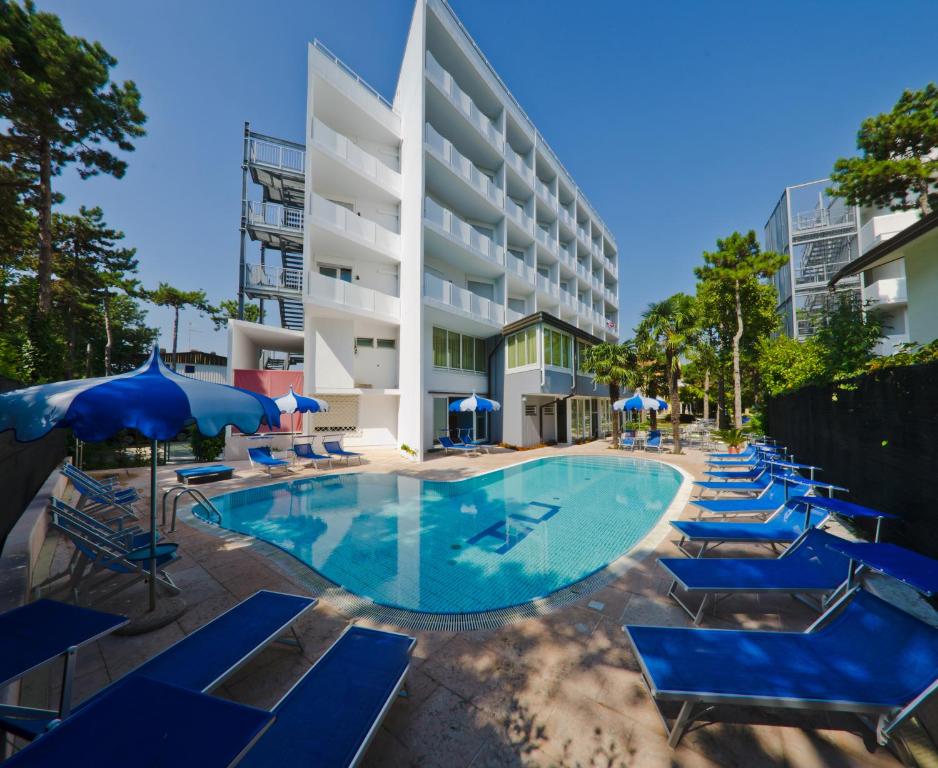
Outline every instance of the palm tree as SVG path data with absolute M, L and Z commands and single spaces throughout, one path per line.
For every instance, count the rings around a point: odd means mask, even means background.
M 635 351 L 630 342 L 618 344 L 604 342 L 595 345 L 584 350 L 581 366 L 586 370 L 593 372 L 595 383 L 608 385 L 610 405 L 619 399 L 622 386 L 629 380 L 635 368 Z M 617 441 L 620 432 L 619 425 L 619 412 L 612 409 L 613 432 Z
M 639 326 L 639 334 L 656 342 L 663 355 L 663 369 L 669 388 L 674 454 L 681 454 L 680 431 L 680 405 L 679 382 L 681 371 L 681 360 L 692 347 L 696 335 L 697 323 L 697 316 L 694 298 L 684 293 L 677 293 L 662 301 L 649 305 Z

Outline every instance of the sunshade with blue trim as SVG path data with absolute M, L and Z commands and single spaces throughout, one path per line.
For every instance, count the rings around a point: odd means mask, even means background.
M 275 399 L 275 402 L 280 411 L 287 414 L 302 413 L 312 413 L 328 411 L 329 407 L 328 402 L 296 393 L 291 385 L 289 392 Z
M 659 410 L 667 405 L 662 406 L 663 401 L 658 399 L 644 396 L 638 390 L 630 397 L 613 402 L 613 409 L 618 411 L 637 410 Z
M 155 346 L 146 364 L 132 371 L 108 377 L 73 380 L 40 385 L 0 394 L 0 432 L 12 430 L 17 441 L 30 441 L 42 438 L 54 428 L 71 428 L 79 439 L 91 442 L 102 441 L 125 429 L 134 429 L 151 441 L 151 552 L 156 552 L 156 495 L 157 441 L 172 439 L 186 427 L 194 424 L 203 435 L 214 436 L 229 424 L 246 433 L 255 432 L 264 420 L 271 426 L 279 426 L 280 412 L 275 402 L 266 396 L 236 387 L 202 381 L 175 373 L 163 364 Z M 150 578 L 150 609 L 155 606 L 155 579 Z M 154 568 L 155 555 L 149 564 Z
M 468 398 L 454 402 L 449 405 L 449 411 L 454 412 L 491 412 L 500 410 L 501 406 L 497 401 L 478 396 L 474 393 Z

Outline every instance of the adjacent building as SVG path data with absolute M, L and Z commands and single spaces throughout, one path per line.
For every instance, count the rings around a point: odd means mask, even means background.
M 608 422 L 603 390 L 578 370 L 578 351 L 585 345 L 618 340 L 618 250 L 612 233 L 444 0 L 416 0 L 393 102 L 387 101 L 317 41 L 309 46 L 306 131 L 303 143 L 283 141 L 245 129 L 239 298 L 262 301 L 262 324 L 233 321 L 229 326 L 229 377 L 236 382 L 240 371 L 274 367 L 302 368 L 304 391 L 330 401 L 330 411 L 309 420 L 308 430 L 343 433 L 350 445 L 409 445 L 423 455 L 444 431 L 469 427 L 473 437 L 522 445 L 601 434 Z M 455 424 L 446 407 L 474 392 L 504 401 L 499 416 Z M 273 306 L 279 314 L 280 328 L 270 325 Z

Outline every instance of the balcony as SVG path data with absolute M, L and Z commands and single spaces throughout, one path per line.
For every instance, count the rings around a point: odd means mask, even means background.
M 425 302 L 431 305 L 463 316 L 473 320 L 500 327 L 505 324 L 505 314 L 504 307 L 464 289 L 458 287 L 449 282 L 429 273 L 424 273 L 424 296 Z
M 535 237 L 538 242 L 546 248 L 550 253 L 555 254 L 557 253 L 557 242 L 554 235 L 544 230 L 538 225 L 535 229 Z
M 792 225 L 795 233 L 801 233 L 819 229 L 832 227 L 839 228 L 854 225 L 855 221 L 854 208 L 838 208 L 833 209 L 827 208 L 820 208 L 805 212 L 797 213 L 792 216 Z
M 559 217 L 561 221 L 571 232 L 576 231 L 576 225 L 573 217 L 562 205 L 559 209 Z
M 338 279 L 310 272 L 307 280 L 305 299 L 309 303 L 326 308 L 346 311 L 355 314 L 394 323 L 400 323 L 400 298 Z
M 576 265 L 575 248 L 571 243 L 566 246 L 560 246 L 559 251 L 559 255 L 560 261 L 572 271 L 576 271 Z
M 274 170 L 301 174 L 305 173 L 305 151 L 287 143 L 283 143 L 257 138 L 251 138 L 249 142 L 249 156 L 248 160 L 250 164 L 262 166 Z
M 286 298 L 299 299 L 303 289 L 303 270 L 256 264 L 244 264 L 244 288 L 246 293 L 252 297 L 275 298 Z
M 888 239 L 917 221 L 919 217 L 919 211 L 901 211 L 893 213 L 874 217 L 861 227 L 859 235 L 859 252 L 861 256 L 883 241 Z
M 872 306 L 883 305 L 897 305 L 907 303 L 906 277 L 882 278 L 866 286 L 863 290 L 863 297 L 864 303 L 868 303 Z
M 428 123 L 425 126 L 425 138 L 426 144 L 438 159 L 457 175 L 465 181 L 492 204 L 501 209 L 503 204 L 504 194 L 489 177 L 477 168 L 473 162 L 463 155 Z
M 546 183 L 536 178 L 535 186 L 538 196 L 545 202 L 546 202 L 551 210 L 556 210 L 558 206 L 558 201 Z
M 513 149 L 507 142 L 505 145 L 505 155 L 507 164 L 514 169 L 516 173 L 530 185 L 533 186 L 534 178 L 533 170 L 526 164 L 523 157 Z
M 594 310 L 592 313 L 592 321 L 594 325 L 600 327 L 605 328 L 606 323 L 605 318 L 601 313 Z
M 536 276 L 536 287 L 539 292 L 554 298 L 559 298 L 559 286 L 547 277 L 539 273 Z
M 468 94 L 461 89 L 450 74 L 436 60 L 428 51 L 426 57 L 426 71 L 429 78 L 436 86 L 463 115 L 499 152 L 503 152 L 505 143 L 501 133 L 489 117 L 480 110 Z
M 494 265 L 505 266 L 505 253 L 504 248 L 447 209 L 443 207 L 430 198 L 425 198 L 425 220 L 434 226 L 451 240 L 460 244 L 474 255 L 484 259 Z
M 311 222 L 332 236 L 329 242 L 322 245 L 330 245 L 348 253 L 348 244 L 362 245 L 371 250 L 399 261 L 401 250 L 400 235 L 369 219 L 363 217 L 344 207 L 316 194 L 311 194 L 312 203 Z
M 612 305 L 617 306 L 617 296 L 616 292 L 608 288 L 603 288 L 603 295 L 605 300 Z
M 524 318 L 524 314 L 516 311 L 512 309 L 508 308 L 505 312 L 506 324 L 510 324 L 518 321 Z
M 576 272 L 579 278 L 588 283 L 590 282 L 590 275 L 589 270 L 586 265 L 580 262 L 577 262 L 576 267 Z
M 511 218 L 528 234 L 532 234 L 534 229 L 534 219 L 527 214 L 522 207 L 510 198 L 506 198 L 506 211 Z
M 590 237 L 588 232 L 583 226 L 577 225 L 576 229 L 577 235 L 581 242 L 588 248 L 590 247 Z
M 616 258 L 609 259 L 608 257 L 604 259 L 604 266 L 605 270 L 615 277 L 619 276 L 618 275 L 618 266 Z
M 562 306 L 573 311 L 578 311 L 578 299 L 573 294 L 561 288 L 559 292 L 560 302 Z
M 533 286 L 536 281 L 536 270 L 517 257 L 511 256 L 506 259 L 506 267 L 509 274 L 514 275 L 520 278 L 525 282 Z
M 581 317 L 587 320 L 591 320 L 592 314 L 592 307 L 583 301 L 578 299 L 578 311 Z
M 374 156 L 362 149 L 346 136 L 335 131 L 320 120 L 314 118 L 312 133 L 314 142 L 322 149 L 343 162 L 375 184 L 399 198 L 402 186 L 401 175 Z
M 594 290 L 598 292 L 603 292 L 603 285 L 601 277 L 594 274 L 591 277 L 591 285 Z
M 275 203 L 268 203 L 257 201 L 245 201 L 245 216 L 248 227 L 253 227 L 302 233 L 303 227 L 303 213 L 302 209 L 285 206 Z

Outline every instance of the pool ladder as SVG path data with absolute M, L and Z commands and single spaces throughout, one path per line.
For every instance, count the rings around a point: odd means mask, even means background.
M 187 485 L 173 485 L 162 494 L 162 525 L 166 526 L 167 501 L 170 494 L 174 494 L 172 508 L 172 524 L 169 532 L 174 532 L 176 528 L 177 511 L 179 499 L 188 494 L 193 498 L 197 506 L 201 506 L 209 516 L 208 522 L 213 522 L 220 525 L 222 518 L 221 513 L 203 493 L 197 489 Z M 192 514 L 197 514 L 194 506 Z

